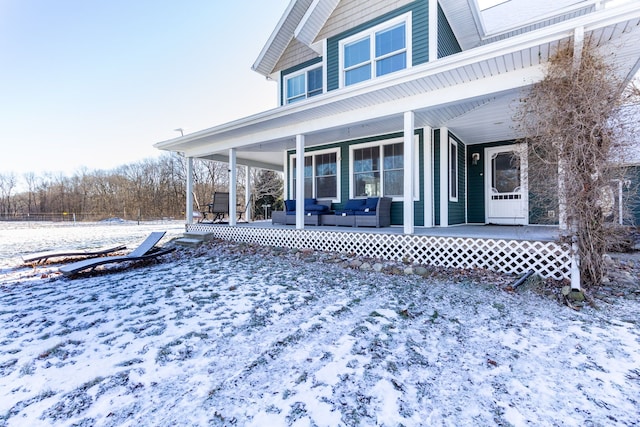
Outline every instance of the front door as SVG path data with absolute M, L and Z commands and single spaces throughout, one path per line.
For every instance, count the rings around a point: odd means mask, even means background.
M 527 160 L 526 147 L 523 143 L 514 145 L 489 148 L 485 149 L 486 222 L 495 224 L 522 225 L 528 224 L 528 193 L 526 172 L 527 168 Z

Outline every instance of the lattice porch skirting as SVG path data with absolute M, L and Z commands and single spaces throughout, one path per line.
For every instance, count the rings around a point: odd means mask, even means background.
M 521 274 L 530 270 L 544 278 L 569 279 L 571 270 L 571 258 L 569 248 L 555 242 L 427 236 L 414 235 L 313 230 L 252 228 L 248 227 L 216 226 L 201 224 L 186 224 L 187 231 L 198 231 L 210 233 L 216 238 L 233 241 L 288 248 L 310 248 L 323 251 L 347 253 L 351 253 L 366 257 L 399 261 L 408 260 L 413 263 L 451 268 L 469 269 L 478 268 L 509 274 Z

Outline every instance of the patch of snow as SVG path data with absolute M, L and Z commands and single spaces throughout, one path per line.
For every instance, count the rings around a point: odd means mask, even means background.
M 0 224 L 0 425 L 164 425 L 253 425 L 258 426 L 419 425 L 634 425 L 640 418 L 640 321 L 637 301 L 623 298 L 576 312 L 532 292 L 510 294 L 487 283 L 445 283 L 416 276 L 398 276 L 344 269 L 285 256 L 260 256 L 224 251 L 214 245 L 176 251 L 157 262 L 71 280 L 58 275 L 56 264 L 22 267 L 20 255 L 56 247 L 74 248 L 124 244 L 133 249 L 150 231 L 168 230 L 165 242 L 183 232 L 181 223 L 154 224 L 28 225 Z

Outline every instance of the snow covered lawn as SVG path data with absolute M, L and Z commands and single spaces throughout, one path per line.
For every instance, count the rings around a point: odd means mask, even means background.
M 87 248 L 123 243 L 133 249 L 150 231 L 168 230 L 168 238 L 178 236 L 184 228 L 179 223 L 58 226 L 44 227 L 0 223 L 0 425 L 162 426 L 185 425 L 327 426 L 510 425 L 636 425 L 640 420 L 640 308 L 637 301 L 621 298 L 596 310 L 587 307 L 578 313 L 531 292 L 509 293 L 490 283 L 443 283 L 414 276 L 392 275 L 346 269 L 330 263 L 320 254 L 234 250 L 233 245 L 209 245 L 196 250 L 179 250 L 154 263 L 71 280 L 56 273 L 57 265 L 22 267 L 19 255 L 60 247 Z

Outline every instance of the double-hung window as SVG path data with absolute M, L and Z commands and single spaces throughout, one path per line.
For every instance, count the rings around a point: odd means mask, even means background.
M 341 66 L 341 86 L 347 86 L 410 67 L 410 42 L 411 38 L 410 19 L 411 14 L 407 14 L 348 38 L 340 42 Z
M 285 99 L 287 104 L 303 100 L 323 93 L 323 76 L 322 67 L 315 67 L 285 77 L 285 86 L 286 90 Z
M 404 144 L 400 143 L 370 146 L 352 149 L 352 165 L 353 175 L 352 192 L 354 197 L 370 197 L 374 196 L 403 197 L 404 185 Z
M 339 183 L 338 168 L 338 154 L 337 150 L 331 150 L 305 155 L 304 178 L 304 197 L 307 198 L 327 199 L 338 200 L 338 187 Z M 292 194 L 295 199 L 296 185 L 296 174 L 297 160 L 295 156 L 292 157 Z

